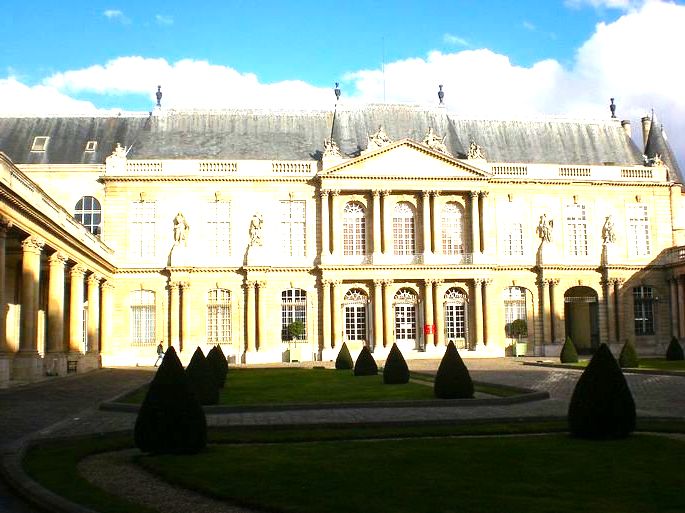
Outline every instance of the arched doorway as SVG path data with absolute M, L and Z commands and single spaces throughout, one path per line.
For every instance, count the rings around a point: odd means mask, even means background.
M 564 295 L 565 330 L 567 337 L 571 337 L 579 354 L 591 354 L 596 350 L 599 344 L 599 303 L 596 291 L 589 287 L 577 286 L 567 290 Z

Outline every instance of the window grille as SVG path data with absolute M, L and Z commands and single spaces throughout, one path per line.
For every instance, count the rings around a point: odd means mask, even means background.
M 525 296 L 525 289 L 518 287 L 507 287 L 504 292 L 505 333 L 506 337 L 511 338 L 515 338 L 511 328 L 511 326 L 514 321 L 519 319 L 527 321 L 527 316 Z
M 344 206 L 343 221 L 343 253 L 346 255 L 366 255 L 366 213 L 363 205 L 357 202 L 349 202 Z
M 151 257 L 155 256 L 156 227 L 156 202 L 145 201 L 147 202 L 133 202 L 131 205 L 131 216 L 130 247 L 131 255 L 137 257 Z
M 633 289 L 634 313 L 635 334 L 639 336 L 654 335 L 654 297 L 653 288 L 648 286 L 638 286 Z
M 650 242 L 650 234 L 648 210 L 646 205 L 629 205 L 627 209 L 628 215 L 628 236 L 631 252 L 634 256 L 647 256 L 651 253 Z
M 415 217 L 413 208 L 408 202 L 400 202 L 395 207 L 393 217 L 393 231 L 394 255 L 415 255 Z
M 367 339 L 367 309 L 368 299 L 364 291 L 360 289 L 355 288 L 348 290 L 343 301 L 344 305 L 345 319 L 345 332 L 346 340 L 354 341 Z
M 213 344 L 226 344 L 231 342 L 231 295 L 230 290 L 220 288 L 218 289 L 213 289 L 208 292 L 207 303 L 207 342 Z
M 76 203 L 74 218 L 85 227 L 93 234 L 99 235 L 101 232 L 101 228 L 102 214 L 100 202 L 95 198 L 91 196 L 84 196 Z
M 567 205 L 566 210 L 567 243 L 567 249 L 570 256 L 587 256 L 588 252 L 587 233 L 587 222 L 585 205 L 576 204 L 572 205 Z
M 231 254 L 231 234 L 230 211 L 230 202 L 216 201 L 208 203 L 208 240 L 210 255 L 214 257 L 222 256 Z
M 306 201 L 281 201 L 281 227 L 282 247 L 285 255 L 294 256 L 305 256 L 306 252 L 305 248 L 306 216 Z
M 282 340 L 288 340 L 291 338 L 288 330 L 289 325 L 296 321 L 301 321 L 304 326 L 304 333 L 296 339 L 301 340 L 307 340 L 307 300 L 306 291 L 302 289 L 297 289 L 293 288 L 282 291 L 282 301 L 281 305 L 282 319 Z
M 444 207 L 442 211 L 441 221 L 442 233 L 442 250 L 444 255 L 456 255 L 464 253 L 464 248 L 463 233 L 464 235 L 463 224 L 464 217 L 462 207 L 458 204 L 454 202 L 449 202 Z
M 155 334 L 155 292 L 148 290 L 135 290 L 130 293 L 130 307 L 131 341 L 133 345 L 144 345 L 155 344 L 156 339 Z

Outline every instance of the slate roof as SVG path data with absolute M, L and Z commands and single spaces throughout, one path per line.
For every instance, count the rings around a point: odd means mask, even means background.
M 677 161 L 668 141 L 662 124 L 654 122 L 651 125 L 644 152 L 648 159 L 653 159 L 658 154 L 669 170 L 669 178 L 679 183 L 683 184 L 683 176 L 679 167 Z
M 0 118 L 0 147 L 16 164 L 33 163 L 59 164 L 103 163 L 118 142 L 130 148 L 129 158 L 146 159 L 221 159 L 311 160 L 320 158 L 324 139 L 331 136 L 333 113 L 329 111 L 291 111 L 228 110 L 208 111 L 167 112 L 158 116 L 9 118 Z M 430 126 L 439 136 L 446 135 L 445 145 L 454 156 L 463 158 L 472 139 L 479 144 L 489 162 L 555 163 L 565 165 L 617 164 L 622 165 L 639 165 L 643 163 L 641 152 L 626 134 L 617 120 L 576 121 L 552 119 L 533 121 L 463 120 L 442 108 L 426 109 L 401 105 L 373 105 L 338 109 L 332 135 L 344 154 L 354 156 L 367 147 L 367 136 L 382 126 L 393 140 L 407 138 L 421 142 Z M 46 152 L 31 152 L 31 145 L 35 136 L 50 136 Z M 98 140 L 97 152 L 83 152 L 88 140 Z

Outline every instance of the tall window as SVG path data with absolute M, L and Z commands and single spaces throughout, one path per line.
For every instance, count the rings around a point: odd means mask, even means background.
M 395 207 L 393 215 L 393 231 L 394 255 L 411 255 L 415 254 L 415 217 L 413 208 L 408 202 L 400 202 Z
M 464 219 L 462 206 L 454 202 L 449 202 L 443 207 L 441 216 L 442 238 L 442 252 L 446 255 L 456 255 L 464 253 L 463 228 L 463 221 Z
M 135 290 L 130 293 L 130 315 L 131 337 L 132 344 L 137 345 L 153 344 L 156 342 L 155 335 L 155 292 L 148 290 Z
M 507 287 L 504 291 L 505 333 L 507 338 L 515 338 L 515 334 L 512 329 L 512 323 L 516 320 L 520 319 L 527 322 L 527 317 L 525 295 L 525 289 L 521 287 Z
M 155 256 L 156 226 L 156 202 L 145 201 L 147 202 L 132 202 L 131 207 L 130 246 L 131 255 L 138 257 L 150 257 Z
M 394 297 L 395 317 L 395 336 L 397 340 L 416 340 L 417 336 L 416 328 L 417 320 L 416 309 L 418 298 L 413 290 L 406 288 L 401 288 Z
M 355 341 L 367 339 L 367 307 L 368 299 L 364 291 L 357 288 L 352 288 L 345 294 L 344 301 L 345 334 L 346 340 Z
M 646 205 L 629 205 L 627 209 L 628 215 L 628 239 L 630 246 L 631 253 L 635 256 L 646 256 L 650 254 L 650 233 L 648 211 Z
M 84 196 L 76 203 L 74 218 L 77 221 L 87 228 L 92 234 L 99 235 L 101 232 L 101 206 L 98 200 L 91 196 Z
M 465 343 L 467 336 L 467 312 L 466 308 L 467 302 L 467 295 L 462 291 L 453 287 L 448 290 L 444 296 L 444 307 L 445 339 L 448 341 L 462 341 L 457 347 L 465 347 Z
M 343 221 L 343 249 L 344 255 L 362 255 L 366 254 L 366 214 L 363 205 L 357 202 L 349 202 L 344 206 Z
M 214 344 L 223 344 L 230 343 L 231 337 L 231 295 L 229 290 L 225 289 L 213 289 L 208 292 L 207 307 L 207 342 Z
M 285 255 L 294 256 L 305 256 L 305 236 L 306 220 L 305 201 L 289 201 L 281 201 L 281 227 L 282 247 Z
M 231 251 L 230 228 L 230 203 L 219 201 L 208 203 L 208 240 L 210 255 L 215 256 L 230 255 Z
M 571 256 L 587 256 L 588 252 L 587 235 L 587 222 L 585 205 L 575 204 L 566 206 L 566 215 L 567 243 L 568 251 Z
M 653 288 L 648 286 L 639 286 L 634 288 L 633 287 L 634 314 L 635 334 L 639 336 L 654 334 L 654 299 Z
M 302 340 L 306 340 L 306 320 L 307 302 L 306 291 L 302 289 L 287 289 L 282 292 L 282 303 L 281 307 L 282 317 L 282 340 L 291 340 L 289 328 L 292 323 L 296 321 L 301 321 L 304 332 L 296 338 Z
M 505 255 L 512 256 L 523 256 L 523 224 L 517 221 L 514 221 L 507 224 L 506 228 L 504 244 L 504 249 Z

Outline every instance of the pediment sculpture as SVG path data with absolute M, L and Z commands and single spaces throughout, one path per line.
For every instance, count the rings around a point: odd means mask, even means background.
M 381 124 L 376 132 L 368 136 L 367 147 L 367 151 L 371 151 L 382 148 L 392 143 L 392 141 L 385 131 Z
M 449 153 L 445 144 L 446 136 L 441 137 L 437 135 L 430 126 L 426 135 L 423 140 L 423 143 L 431 149 L 445 154 L 449 154 Z
M 475 141 L 471 141 L 467 153 L 467 159 L 478 159 L 485 160 L 485 156 L 480 145 L 476 144 Z
M 336 142 L 329 138 L 324 139 L 324 146 L 323 157 L 342 157 L 341 152 Z

